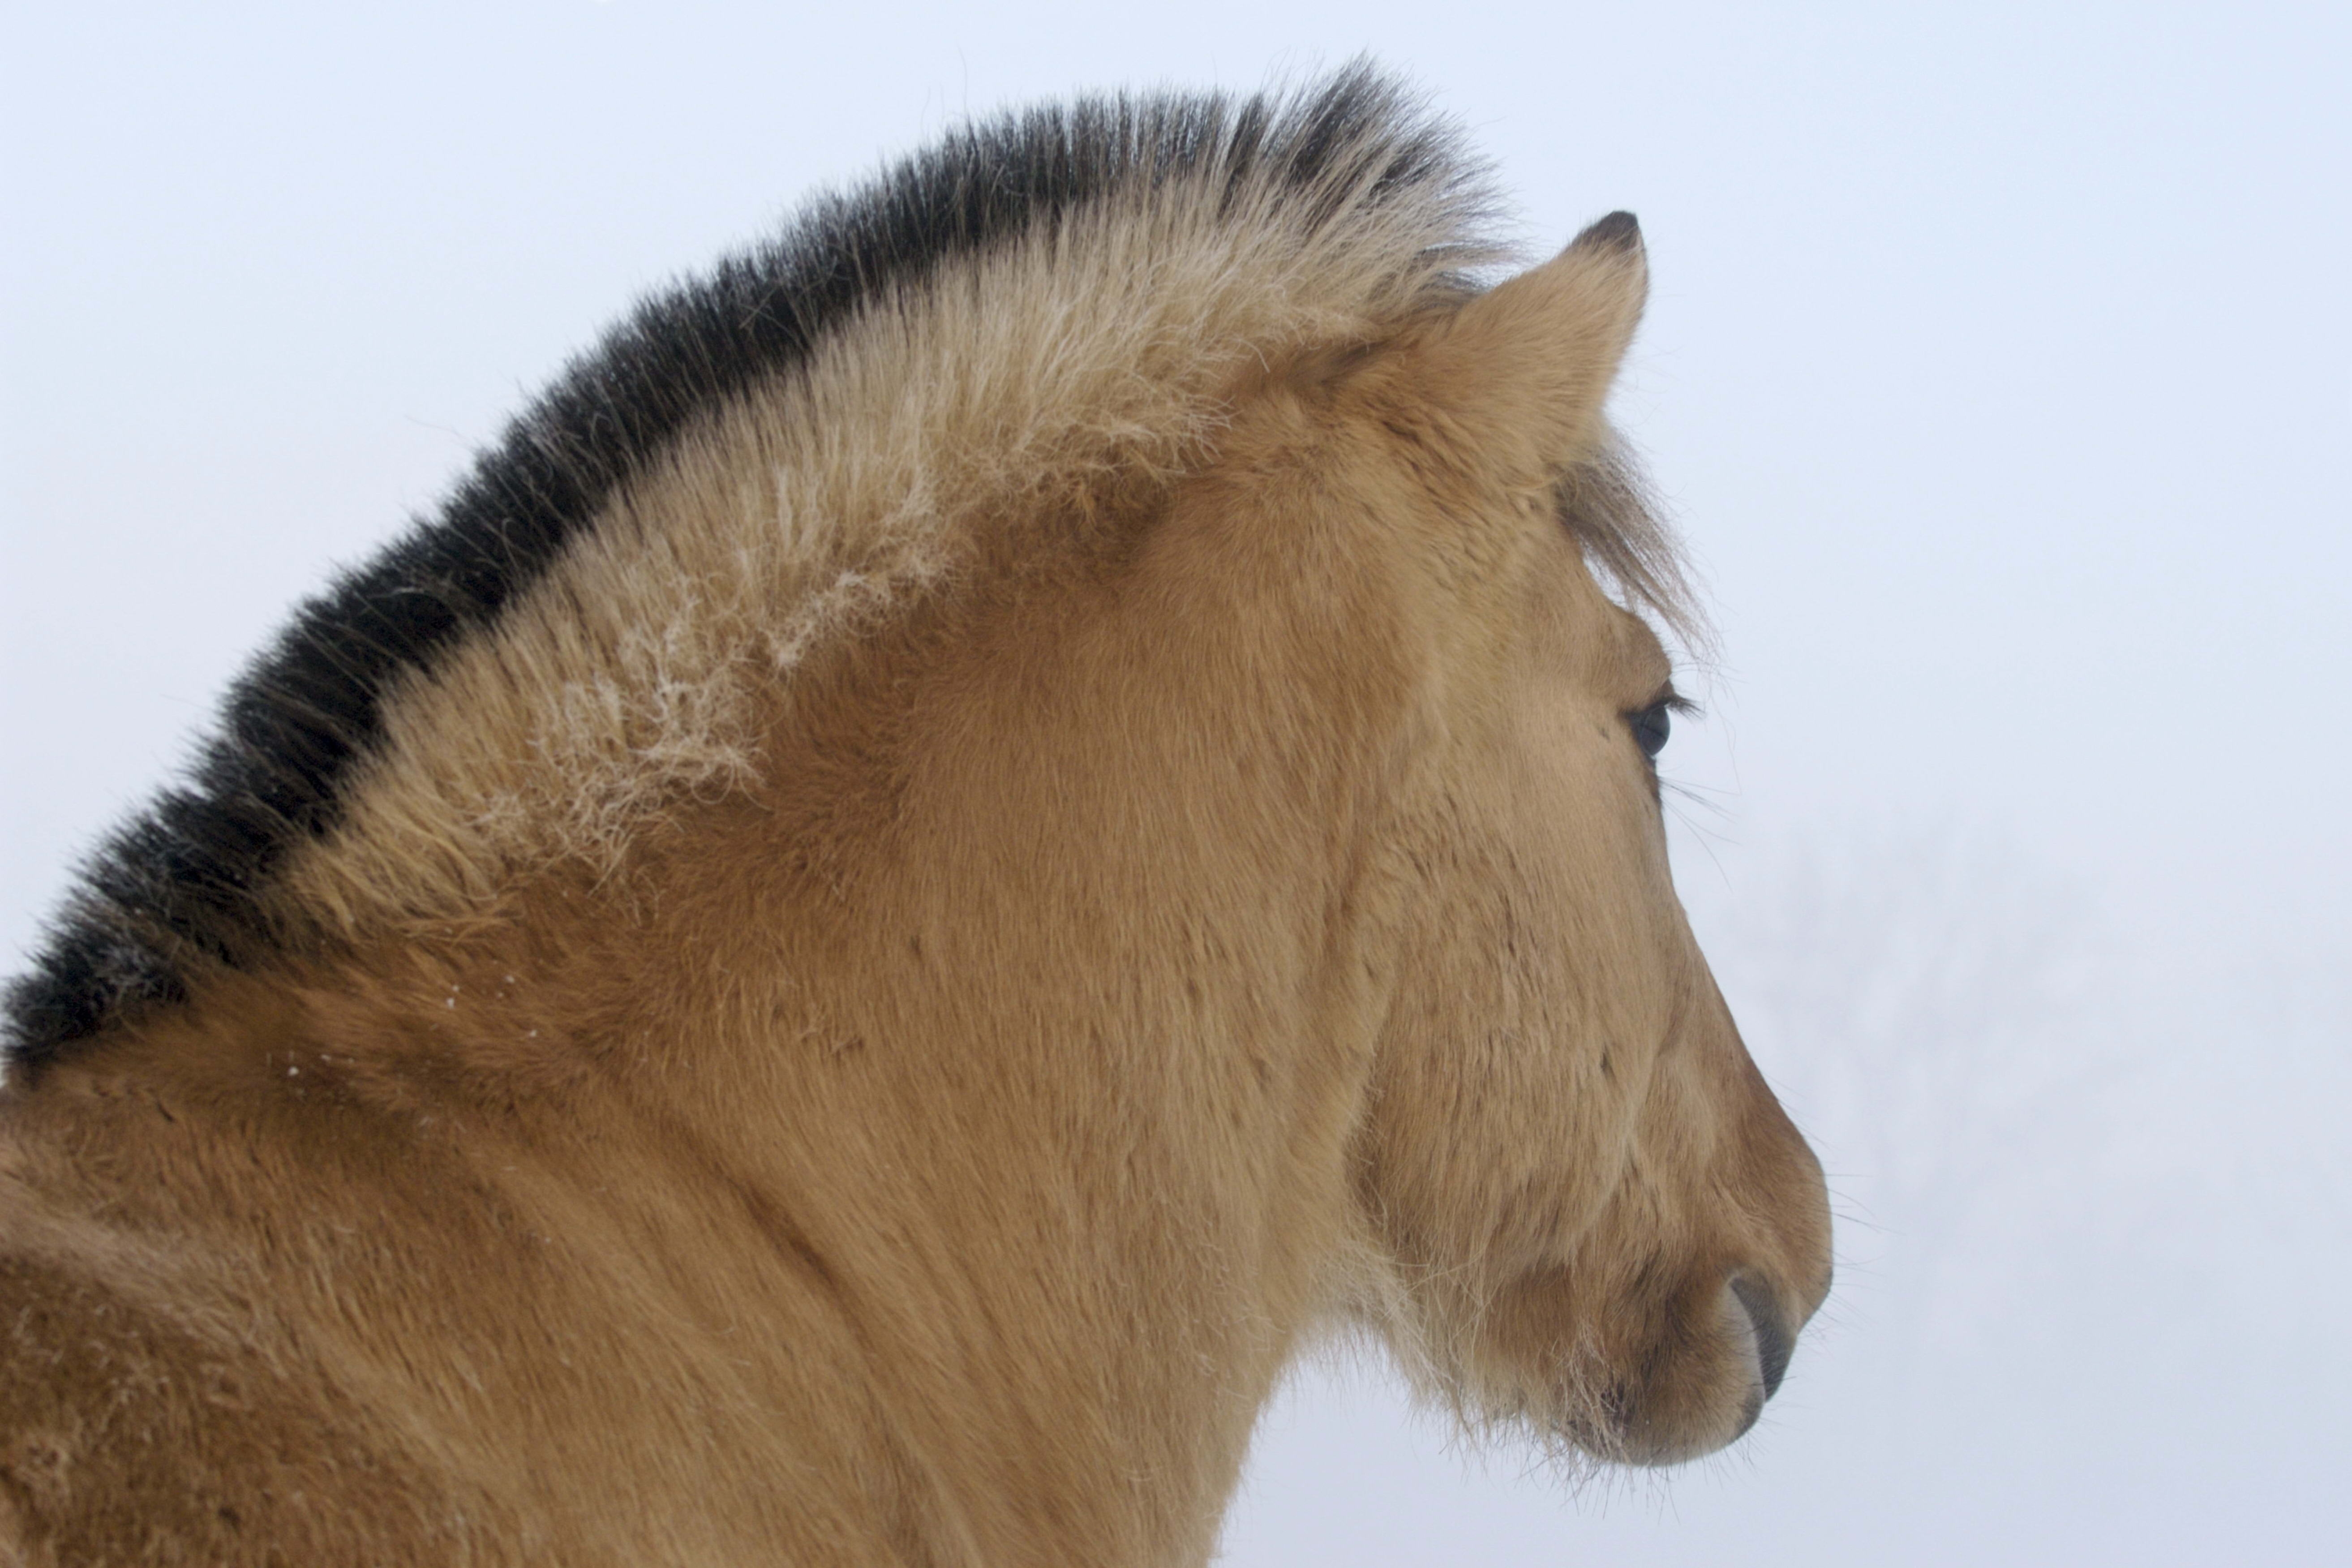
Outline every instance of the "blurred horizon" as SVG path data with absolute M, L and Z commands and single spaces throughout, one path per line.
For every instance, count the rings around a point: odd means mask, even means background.
M 1621 206 L 1642 216 L 1654 300 L 1613 404 L 1690 542 L 1723 637 L 1664 760 L 1678 885 L 1759 1061 L 1829 1166 L 1840 1214 L 1839 1285 L 1754 1435 L 1687 1471 L 1562 1485 L 1514 1450 L 1474 1458 L 1406 1405 L 1376 1354 L 1305 1367 L 1268 1413 L 1220 1558 L 1228 1564 L 1661 1562 L 2177 1563 L 2352 1559 L 2352 1355 L 2333 1326 L 2352 1279 L 2352 7 L 2302 5 L 1406 5 L 1270 0 L 1116 16 L 1075 5 L 872 6 L 824 16 L 719 0 L 307 5 L 239 1 L 194 12 L 152 4 L 26 11 L 0 65 L 10 236 L 0 250 L 0 972 L 13 973 L 78 852 L 167 778 L 226 681 L 300 598 L 427 508 L 527 397 L 634 300 L 969 113 L 1088 88 L 1178 83 L 1248 89 L 1370 54 L 1418 84 L 1489 153 L 1531 255 Z

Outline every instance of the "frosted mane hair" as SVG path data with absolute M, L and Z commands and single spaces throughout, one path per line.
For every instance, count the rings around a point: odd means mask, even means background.
M 1109 97 L 1029 110 L 970 125 L 849 193 L 820 196 L 776 237 L 642 304 L 518 417 L 431 516 L 310 602 L 233 686 L 185 774 L 112 834 L 85 863 L 25 974 L 8 985 L 0 1052 L 32 1068 L 141 1009 L 185 998 L 194 978 L 392 913 L 446 912 L 534 856 L 620 843 L 629 816 L 667 788 L 741 773 L 739 668 L 787 669 L 816 638 L 853 631 L 906 584 L 939 579 L 985 506 L 1165 482 L 1210 449 L 1223 394 L 1244 365 L 1317 343 L 1370 340 L 1503 255 L 1482 233 L 1490 206 L 1482 173 L 1446 124 L 1388 79 L 1360 64 L 1293 94 Z M 1610 457 L 1562 487 L 1562 513 L 1591 558 L 1635 600 L 1687 627 L 1679 567 L 1624 461 Z M 647 494 L 688 475 L 708 497 L 727 463 L 772 462 L 783 451 L 783 478 L 747 471 L 731 556 L 703 536 L 668 540 Z M 708 626 L 679 627 L 725 560 L 745 568 Z M 610 623 L 553 654 L 556 605 L 586 604 Z M 500 718 L 468 719 L 488 679 L 512 678 Z M 970 324 L 1019 321 L 1024 309 L 1052 330 L 971 333 Z M 510 775 L 526 752 L 551 776 L 520 785 Z M 464 760 L 466 725 L 498 730 Z

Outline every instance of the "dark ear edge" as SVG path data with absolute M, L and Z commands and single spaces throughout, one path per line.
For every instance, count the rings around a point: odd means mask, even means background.
M 1646 296 L 1646 252 L 1637 216 L 1629 211 L 1617 210 L 1582 228 L 1559 256 L 1481 294 L 1472 293 L 1461 308 L 1446 314 L 1477 316 L 1485 300 L 1498 293 L 1507 296 L 1577 258 L 1607 270 L 1632 266 L 1635 319 Z M 1298 389 L 1328 395 L 1366 367 L 1379 363 L 1389 343 L 1326 344 L 1302 354 L 1281 368 L 1281 378 Z
M 1638 253 L 1644 249 L 1638 218 L 1630 211 L 1619 210 L 1606 215 L 1581 230 L 1570 244 L 1569 249 Z
M 1467 449 L 1525 482 L 1559 475 L 1591 458 L 1607 440 L 1603 405 L 1647 301 L 1648 268 L 1638 223 L 1629 213 L 1613 213 L 1591 226 L 1556 257 L 1469 299 L 1407 353 L 1408 370 L 1420 394 L 1451 418 Z

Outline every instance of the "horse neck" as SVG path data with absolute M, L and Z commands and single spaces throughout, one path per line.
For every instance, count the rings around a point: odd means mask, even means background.
M 1359 956 L 1328 921 L 1350 896 L 1330 833 L 1248 842 L 1224 809 L 1263 825 L 1264 806 L 1197 773 L 1221 752 L 1149 730 L 1109 738 L 1129 773 L 1089 789 L 1102 728 L 1082 691 L 1063 713 L 1029 722 L 1029 744 L 956 763 L 937 717 L 808 701 L 773 734 L 760 789 L 674 813 L 613 877 L 553 873 L 514 893 L 497 921 L 375 946 L 341 984 L 331 1035 L 431 1042 L 429 1078 L 482 1124 L 509 1191 L 595 1184 L 617 1247 L 648 1245 L 644 1215 L 669 1214 L 669 1264 L 701 1322 L 739 1324 L 763 1361 L 829 1346 L 824 1376 L 779 1373 L 822 1417 L 779 1435 L 800 1474 L 877 1452 L 941 1550 L 1109 1563 L 1201 1560 L 1239 1469 L 1255 1415 L 1326 1293 L 1324 1262 L 1344 1251 L 1351 1068 L 1370 1024 Z M 1000 700 L 1034 706 L 1027 685 Z

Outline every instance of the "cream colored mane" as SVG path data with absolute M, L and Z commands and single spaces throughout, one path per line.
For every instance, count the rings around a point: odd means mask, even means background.
M 290 864 L 283 889 L 289 917 L 324 918 L 348 932 L 382 921 L 441 918 L 477 908 L 520 871 L 559 856 L 612 868 L 641 825 L 677 795 L 723 790 L 759 770 L 752 717 L 814 648 L 864 630 L 981 552 L 1023 549 L 1022 531 L 1083 528 L 1114 499 L 1130 502 L 1182 475 L 1212 449 L 1235 382 L 1252 367 L 1379 339 L 1500 251 L 1475 233 L 1476 187 L 1454 183 L 1386 189 L 1341 159 L 1351 178 L 1301 189 L 1233 171 L 1214 149 L 1160 182 L 1136 182 L 1080 213 L 873 299 L 803 363 L 699 416 L 656 466 L 633 479 L 499 629 L 398 690 L 386 715 L 387 745 L 350 795 L 342 828 Z
M 461 558 L 505 548 L 495 493 L 546 484 L 517 458 L 534 459 L 585 498 L 543 561 L 503 568 L 494 608 L 382 657 L 385 670 L 347 679 L 303 626 L 231 702 L 291 712 L 295 737 L 223 735 L 192 793 L 198 820 L 134 820 L 69 902 L 59 951 L 47 961 L 79 1024 L 37 1018 L 54 1000 L 19 996 L 19 1050 L 37 1061 L 142 997 L 184 994 L 187 976 L 289 942 L 299 946 L 484 910 L 514 880 L 566 859 L 609 875 L 641 829 L 680 798 L 710 799 L 759 775 L 757 725 L 813 650 L 872 629 L 912 595 L 950 591 L 960 566 L 992 552 L 1055 546 L 1114 510 L 1141 505 L 1213 456 L 1231 401 L 1251 371 L 1378 342 L 1511 253 L 1491 236 L 1485 172 L 1402 90 L 1360 66 L 1291 99 L 1106 101 L 975 127 L 949 143 L 969 179 L 1039 180 L 1033 215 L 972 240 L 940 215 L 914 215 L 946 232 L 914 256 L 860 254 L 858 227 L 907 218 L 897 207 L 953 201 L 918 160 L 812 208 L 782 245 L 730 265 L 783 304 L 832 272 L 881 275 L 821 315 L 807 342 L 733 381 L 704 372 L 701 342 L 681 341 L 649 384 L 620 385 L 595 354 L 571 368 L 569 424 L 542 408 L 520 422 L 450 508 L 414 537 Z M 1677 557 L 1625 459 L 1604 456 L 1573 476 L 1561 509 L 1597 567 L 1686 636 L 1699 635 Z M 723 271 L 640 310 L 639 338 L 690 338 L 700 315 L 745 309 Z M 320 610 L 331 634 L 369 645 L 373 626 L 335 624 L 439 583 L 383 566 Z M 1034 169 L 1043 144 L 1090 167 L 1091 187 L 1068 196 Z M 601 425 L 631 426 L 646 402 L 662 404 L 659 436 L 598 452 Z M 305 727 L 328 736 L 326 761 L 308 759 Z M 192 842 L 211 866 L 182 868 L 176 845 Z

